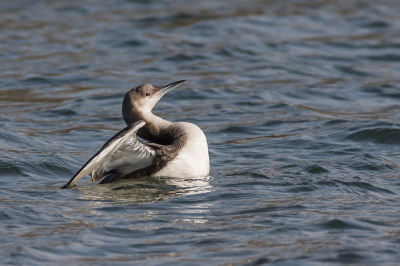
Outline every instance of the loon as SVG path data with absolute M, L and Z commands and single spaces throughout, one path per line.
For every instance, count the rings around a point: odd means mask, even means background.
M 164 86 L 157 86 L 149 84 L 144 84 L 134 88 L 127 92 L 123 100 L 122 109 L 122 115 L 127 126 L 116 134 L 104 144 L 102 148 L 96 153 L 89 160 L 62 188 L 71 188 L 82 178 L 90 174 L 93 182 L 101 180 L 100 185 L 126 179 L 135 179 L 143 177 L 162 177 L 189 178 L 204 177 L 209 175 L 210 167 L 207 141 L 204 132 L 196 125 L 186 122 L 171 122 L 163 119 L 153 114 L 152 110 L 161 97 L 184 82 L 186 80 L 180 80 Z M 147 141 L 146 143 L 139 141 L 137 136 Z

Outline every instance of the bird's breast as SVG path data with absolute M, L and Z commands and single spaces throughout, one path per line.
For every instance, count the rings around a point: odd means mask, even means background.
M 155 174 L 155 176 L 163 176 L 183 178 L 203 177 L 209 175 L 210 170 L 208 148 L 206 137 L 204 133 L 200 128 L 193 124 L 184 122 L 174 123 L 175 134 L 183 136 L 182 139 L 181 148 L 178 152 L 176 157 L 171 161 L 165 167 Z

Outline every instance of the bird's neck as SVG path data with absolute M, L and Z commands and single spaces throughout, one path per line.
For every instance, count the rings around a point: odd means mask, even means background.
M 137 135 L 145 140 L 159 144 L 166 145 L 170 144 L 172 133 L 170 127 L 173 123 L 163 119 L 155 115 L 150 111 L 144 111 L 133 114 L 127 118 L 125 118 L 125 121 L 128 125 L 137 121 L 142 120 L 147 123 L 138 131 Z

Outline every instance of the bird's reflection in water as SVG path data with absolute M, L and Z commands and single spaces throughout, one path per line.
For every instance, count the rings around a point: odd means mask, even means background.
M 177 197 L 202 193 L 207 193 L 213 190 L 209 182 L 213 178 L 210 176 L 198 178 L 193 179 L 160 178 L 151 177 L 134 180 L 125 180 L 120 182 L 100 185 L 94 185 L 90 187 L 78 187 L 83 192 L 79 199 L 90 201 L 92 206 L 95 205 L 114 204 L 112 203 L 121 204 L 121 203 L 136 204 L 149 203 L 157 201 L 165 201 L 173 197 Z

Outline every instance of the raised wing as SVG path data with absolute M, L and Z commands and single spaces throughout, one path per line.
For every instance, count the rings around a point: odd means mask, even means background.
M 124 173 L 137 170 L 150 165 L 155 155 L 155 150 L 138 141 L 136 137 L 136 134 L 139 129 L 145 125 L 145 121 L 138 121 L 128 126 L 120 131 L 104 144 L 102 148 L 79 170 L 63 188 L 69 188 L 73 186 L 82 178 L 92 173 L 92 181 L 96 181 L 100 179 L 105 175 L 112 171 Z

